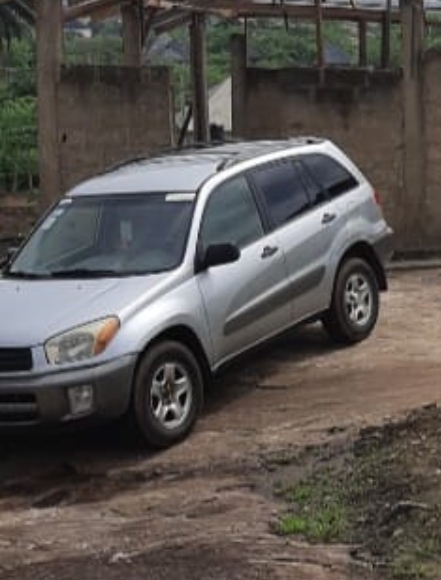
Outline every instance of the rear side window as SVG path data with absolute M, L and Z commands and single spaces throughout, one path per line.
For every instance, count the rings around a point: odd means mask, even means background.
M 276 227 L 281 225 L 296 217 L 309 207 L 309 201 L 296 165 L 289 161 L 284 162 L 280 162 L 265 166 L 256 170 L 253 174 L 253 178 L 263 197 L 273 223 Z
M 296 160 L 294 164 L 300 176 L 309 197 L 312 206 L 316 206 L 328 200 L 329 196 L 326 190 L 313 179 L 307 169 L 302 164 L 300 161 Z
M 335 197 L 344 193 L 356 187 L 358 183 L 354 176 L 345 168 L 333 158 L 320 154 L 302 156 L 302 161 L 307 168 L 314 180 L 328 193 L 330 197 Z

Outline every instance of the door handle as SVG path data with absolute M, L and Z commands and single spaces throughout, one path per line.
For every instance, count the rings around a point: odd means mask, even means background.
M 278 247 L 274 246 L 265 246 L 262 252 L 261 257 L 263 259 L 269 258 L 270 257 L 274 255 L 278 251 Z
M 332 222 L 336 219 L 337 215 L 334 213 L 325 213 L 322 218 L 322 224 L 324 225 L 328 224 Z

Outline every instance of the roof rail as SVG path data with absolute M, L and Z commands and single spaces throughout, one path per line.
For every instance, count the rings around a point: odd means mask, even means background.
M 194 142 L 179 146 L 172 146 L 155 149 L 151 154 L 139 155 L 128 157 L 105 168 L 100 173 L 100 175 L 104 175 L 120 169 L 132 164 L 144 162 L 162 157 L 162 156 L 176 154 L 177 156 L 180 152 L 193 151 L 215 148 L 230 143 L 235 143 L 238 141 L 230 140 L 223 140 L 225 141 L 201 142 Z
M 140 163 L 161 158 L 168 155 L 178 155 L 184 152 L 207 150 L 215 150 L 219 147 L 231 145 L 239 145 L 237 150 L 232 149 L 224 152 L 225 156 L 219 163 L 216 168 L 218 172 L 252 158 L 257 155 L 263 155 L 267 153 L 279 151 L 290 146 L 298 146 L 321 143 L 323 139 L 311 136 L 295 137 L 277 140 L 247 141 L 228 139 L 217 142 L 194 142 L 179 146 L 175 146 L 159 148 L 149 154 L 133 156 L 122 160 L 104 169 L 100 174 L 102 175 L 107 174 L 133 164 Z
M 217 171 L 221 171 L 244 161 L 251 159 L 256 156 L 261 156 L 288 148 L 296 146 L 300 147 L 306 145 L 318 144 L 325 141 L 321 138 L 309 136 L 302 137 L 293 137 L 284 139 L 263 141 L 238 142 L 246 146 L 242 151 L 231 151 L 230 156 L 222 160 L 217 167 Z M 248 148 L 246 147 L 248 143 Z
M 148 157 L 140 155 L 138 156 L 129 157 L 113 164 L 108 166 L 101 171 L 99 175 L 104 175 L 112 172 L 132 164 L 139 163 L 148 159 Z

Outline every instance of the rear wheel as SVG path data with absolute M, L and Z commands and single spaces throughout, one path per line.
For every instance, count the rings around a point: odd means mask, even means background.
M 331 305 L 328 311 L 324 316 L 322 320 L 325 327 L 332 339 L 340 343 L 352 344 L 360 341 L 369 336 L 375 326 L 378 317 L 379 307 L 379 287 L 374 271 L 366 261 L 360 258 L 350 258 L 344 262 L 337 273 Z
M 199 364 L 191 351 L 181 343 L 172 341 L 166 341 L 152 346 L 146 353 L 140 363 L 135 378 L 132 412 L 132 417 L 147 444 L 154 447 L 167 447 L 184 438 L 192 429 L 202 408 L 203 398 L 203 380 Z

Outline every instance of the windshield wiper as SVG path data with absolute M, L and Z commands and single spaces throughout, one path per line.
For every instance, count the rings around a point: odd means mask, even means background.
M 123 272 L 110 269 L 97 269 L 80 268 L 76 269 L 57 270 L 49 273 L 50 278 L 89 278 L 112 277 L 120 277 L 126 274 Z
M 22 271 L 11 272 L 7 270 L 2 273 L 1 277 L 8 278 L 35 280 L 42 279 L 65 279 L 98 278 L 115 277 L 140 276 L 150 274 L 162 273 L 162 270 L 148 271 L 134 270 L 120 271 L 109 269 L 95 269 L 80 268 L 76 269 L 57 270 L 47 273 L 40 273 L 42 274 Z
M 46 279 L 48 276 L 45 274 L 40 274 L 31 272 L 21 271 L 11 271 L 7 269 L 3 271 L 3 277 L 5 278 L 28 279 L 28 280 L 37 279 Z

